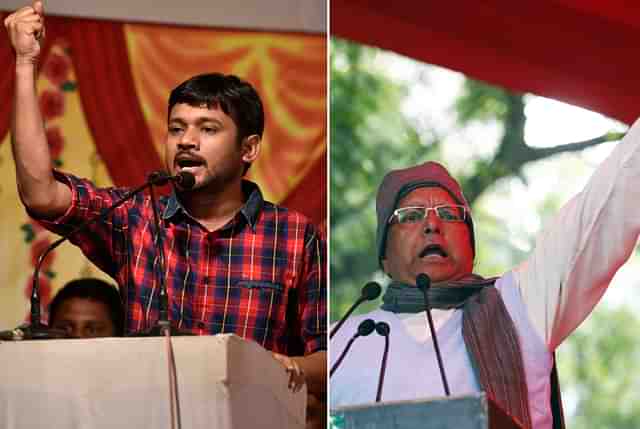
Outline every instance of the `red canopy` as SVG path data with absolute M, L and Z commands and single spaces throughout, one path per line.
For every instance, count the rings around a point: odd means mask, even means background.
M 531 0 L 527 1 L 499 0 L 405 0 L 400 2 L 361 0 L 333 0 L 331 4 L 330 30 L 332 35 L 394 51 L 421 61 L 442 66 L 462 72 L 471 77 L 521 92 L 530 92 L 588 108 L 628 123 L 640 116 L 640 3 L 617 0 L 602 1 L 590 0 Z

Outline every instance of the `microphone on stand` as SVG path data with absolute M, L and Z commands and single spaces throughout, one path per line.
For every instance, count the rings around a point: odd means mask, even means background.
M 350 315 L 362 302 L 367 301 L 373 300 L 379 297 L 381 293 L 381 286 L 376 282 L 371 281 L 366 284 L 361 291 L 361 295 L 334 327 L 330 333 L 330 340 L 334 336 L 344 323 Z
M 331 368 L 329 377 L 331 377 L 337 369 L 341 363 L 355 340 L 359 337 L 363 336 L 367 336 L 375 330 L 376 326 L 375 322 L 371 319 L 366 319 L 358 325 L 357 331 L 348 342 L 344 349 L 334 364 Z
M 155 195 L 152 184 L 149 189 L 154 220 L 154 244 L 158 258 L 158 269 L 155 274 L 159 274 L 159 292 L 158 296 L 159 302 L 159 308 L 158 319 L 155 326 L 141 335 L 150 336 L 163 336 L 167 330 L 172 335 L 194 335 L 186 331 L 181 331 L 171 326 L 169 318 L 169 306 L 167 289 L 164 274 L 164 268 L 167 264 L 163 250 L 163 241 Z M 172 181 L 184 189 L 191 189 L 195 184 L 195 178 L 193 174 L 186 172 L 182 172 L 175 176 L 170 176 L 163 172 L 155 172 L 150 174 L 150 181 L 156 185 L 163 185 L 170 181 Z M 157 180 L 152 180 L 152 175 L 156 175 Z
M 159 304 L 158 319 L 155 325 L 149 329 L 143 331 L 130 334 L 130 336 L 163 336 L 167 333 L 173 336 L 195 335 L 187 331 L 183 331 L 171 326 L 169 315 L 169 306 L 168 293 L 165 280 L 165 271 L 166 261 L 163 249 L 163 241 L 159 217 L 154 189 L 154 186 L 161 186 L 171 181 L 184 189 L 191 189 L 195 184 L 195 176 L 191 173 L 184 171 L 175 176 L 171 176 L 164 172 L 160 171 L 151 173 L 149 177 L 150 186 L 149 191 L 154 222 L 154 228 L 153 239 L 156 252 L 158 256 L 158 266 L 156 273 L 158 277 L 159 291 L 158 296 Z
M 450 396 L 450 392 L 444 369 L 444 368 L 436 334 L 433 323 L 428 295 L 428 291 L 431 286 L 431 279 L 427 274 L 421 273 L 416 278 L 416 286 L 423 292 L 425 304 L 425 309 L 433 343 L 436 354 L 439 369 L 444 389 L 446 396 Z
M 35 328 L 25 324 L 17 327 L 11 330 L 0 331 L 0 341 L 21 341 L 27 339 L 56 339 L 69 338 L 69 337 L 66 331 L 57 329 L 49 328 L 43 324 L 36 328 Z
M 377 333 L 385 338 L 385 346 L 381 363 L 381 367 L 380 371 L 379 380 L 375 402 L 380 402 L 384 380 L 387 362 L 389 346 L 389 342 L 390 326 L 385 322 L 381 322 L 376 323 L 375 329 Z
M 26 326 L 21 326 L 12 331 L 9 331 L 5 337 L 9 337 L 14 340 L 65 338 L 68 336 L 65 331 L 48 328 L 41 320 L 41 305 L 39 291 L 39 273 L 42 265 L 48 254 L 65 241 L 80 231 L 99 220 L 103 220 L 118 207 L 142 191 L 156 184 L 165 184 L 171 181 L 178 183 L 195 183 L 195 179 L 191 173 L 187 172 L 181 172 L 175 176 L 170 176 L 165 173 L 151 173 L 148 181 L 136 188 L 128 192 L 121 198 L 104 210 L 98 215 L 85 221 L 49 245 L 40 255 L 35 265 L 33 278 L 32 289 L 30 300 L 30 325 Z
M 157 171 L 149 174 L 148 180 L 152 185 L 161 186 L 165 185 L 170 182 L 179 185 L 183 189 L 187 190 L 192 188 L 195 184 L 195 177 L 192 173 L 185 171 L 181 171 L 176 176 L 172 176 L 167 173 L 163 171 Z
M 168 310 L 168 294 L 165 281 L 164 269 L 166 262 L 163 247 L 163 240 L 161 231 L 158 211 L 157 206 L 157 202 L 154 191 L 153 184 L 149 189 L 149 193 L 151 201 L 151 205 L 153 214 L 154 226 L 153 241 L 158 259 L 158 263 L 156 273 L 158 277 L 159 291 L 158 297 L 159 303 L 159 311 L 156 323 L 158 335 L 163 335 L 166 330 L 170 330 L 170 324 Z M 154 328 L 150 329 L 153 333 Z

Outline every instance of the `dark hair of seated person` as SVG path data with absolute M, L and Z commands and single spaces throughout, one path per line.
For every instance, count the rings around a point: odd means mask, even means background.
M 124 311 L 119 292 L 114 286 L 102 280 L 94 278 L 82 278 L 71 281 L 59 290 L 49 305 L 49 327 L 65 330 L 71 338 L 119 337 L 124 335 Z

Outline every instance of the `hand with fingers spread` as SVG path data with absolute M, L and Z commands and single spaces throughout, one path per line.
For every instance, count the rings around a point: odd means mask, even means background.
M 17 63 L 35 63 L 40 55 L 41 45 L 45 35 L 44 14 L 44 7 L 42 1 L 36 1 L 30 6 L 26 6 L 18 10 L 9 16 L 4 20 L 4 24 L 15 52 Z
M 300 366 L 293 358 L 275 352 L 271 354 L 285 369 L 289 377 L 289 382 L 288 386 L 293 392 L 298 392 L 306 382 L 304 370 Z

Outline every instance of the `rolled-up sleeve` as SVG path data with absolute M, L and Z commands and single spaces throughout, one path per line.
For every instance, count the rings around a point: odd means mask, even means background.
M 125 194 L 127 190 L 116 188 L 98 188 L 91 181 L 53 170 L 56 180 L 66 184 L 71 189 L 72 195 L 71 205 L 63 215 L 55 219 L 42 219 L 30 212 L 29 215 L 50 231 L 63 236 L 72 232 L 74 228 L 91 219 L 97 218 L 106 209 Z M 122 244 L 121 233 L 126 223 L 126 213 L 124 209 L 116 210 L 104 219 L 96 221 L 69 237 L 70 242 L 78 246 L 86 257 L 108 274 L 114 276 L 117 270 L 116 253 L 115 249 Z

